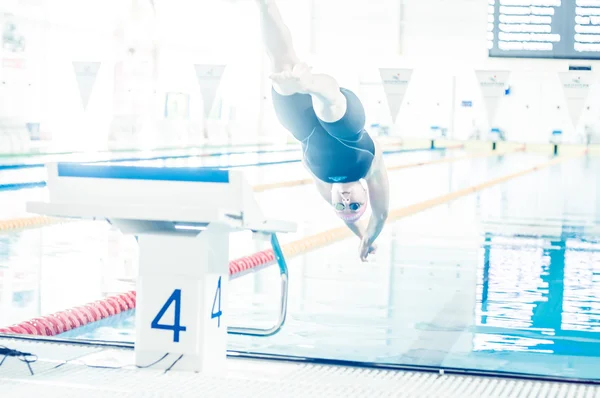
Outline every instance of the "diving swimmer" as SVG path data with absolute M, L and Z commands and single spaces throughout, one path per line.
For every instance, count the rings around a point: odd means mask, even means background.
M 389 184 L 380 146 L 365 130 L 365 110 L 359 98 L 350 90 L 340 87 L 337 81 L 329 75 L 313 73 L 307 64 L 299 60 L 294 50 L 290 31 L 283 21 L 275 0 L 255 0 L 259 6 L 263 38 L 267 53 L 271 61 L 272 98 L 275 112 L 279 121 L 301 144 L 303 151 L 303 163 L 313 176 L 318 192 L 333 208 L 335 212 L 360 240 L 360 259 L 365 262 L 370 253 L 374 253 L 376 247 L 374 243 L 384 227 L 388 215 L 389 203 Z M 370 202 L 372 212 L 367 225 L 359 222 Z

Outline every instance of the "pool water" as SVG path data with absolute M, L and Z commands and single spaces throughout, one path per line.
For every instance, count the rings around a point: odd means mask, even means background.
M 290 290 L 287 322 L 279 333 L 270 337 L 229 336 L 229 350 L 241 352 L 363 362 L 375 364 L 423 366 L 600 380 L 600 262 L 598 181 L 600 158 L 579 158 L 529 174 L 390 223 L 379 238 L 378 252 L 367 264 L 358 260 L 358 238 L 347 239 L 289 260 Z M 37 273 L 29 292 L 3 299 L 5 308 L 13 308 L 14 322 L 38 313 L 48 313 L 91 301 L 99 294 L 135 289 L 135 241 L 100 223 L 75 223 L 0 237 L 0 266 L 13 273 Z M 526 154 L 512 154 L 497 158 L 477 159 L 406 169 L 390 174 L 392 208 L 398 208 L 488 180 L 544 161 L 548 157 Z M 279 273 L 275 266 L 231 280 L 228 306 L 229 324 L 258 327 L 269 326 L 276 321 L 279 292 Z M 309 185 L 258 194 L 262 203 L 277 217 L 287 219 L 292 216 L 301 224 L 298 233 L 280 236 L 283 243 L 340 225 Z M 135 310 L 60 335 L 64 338 L 135 342 Z M 234 238 L 232 257 L 253 251 L 256 247 L 242 234 Z M 25 252 L 23 242 L 35 242 L 37 250 Z M 69 289 L 69 296 L 57 297 L 60 290 Z M 254 173 L 269 173 L 268 166 Z

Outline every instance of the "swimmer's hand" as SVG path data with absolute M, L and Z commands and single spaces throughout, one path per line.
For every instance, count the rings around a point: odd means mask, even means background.
M 360 257 L 363 262 L 366 262 L 369 254 L 375 254 L 378 247 L 374 244 L 370 244 L 369 239 L 365 237 L 361 239 L 360 250 Z
M 291 95 L 297 93 L 307 93 L 310 89 L 312 79 L 311 68 L 304 63 L 300 63 L 293 66 L 292 70 L 285 70 L 281 72 L 272 74 L 270 77 L 276 87 L 276 91 L 283 95 Z

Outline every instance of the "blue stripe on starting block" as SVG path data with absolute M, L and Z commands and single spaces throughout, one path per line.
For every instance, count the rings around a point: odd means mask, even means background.
M 58 163 L 58 175 L 61 177 L 69 177 L 92 178 L 115 179 L 149 180 L 195 182 L 229 183 L 229 171 L 227 170 L 212 168 L 192 168 L 186 167 L 170 168 L 127 166 L 105 166 L 84 164 L 68 163 Z

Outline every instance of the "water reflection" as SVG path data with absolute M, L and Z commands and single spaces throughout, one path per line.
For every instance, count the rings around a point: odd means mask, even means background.
M 600 336 L 597 332 L 600 327 L 600 245 L 590 241 L 576 233 L 565 233 L 557 237 L 516 236 L 511 237 L 487 235 L 485 241 L 485 254 L 478 282 L 478 306 L 474 340 L 474 351 L 523 351 L 552 353 L 562 355 L 573 355 L 592 356 L 600 352 L 600 347 L 591 349 L 587 346 L 600 343 Z

